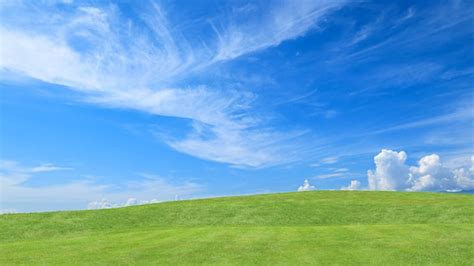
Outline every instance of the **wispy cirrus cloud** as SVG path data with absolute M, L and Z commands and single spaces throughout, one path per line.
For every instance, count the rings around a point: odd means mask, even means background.
M 392 126 L 386 127 L 382 129 L 372 131 L 365 134 L 368 135 L 374 135 L 388 133 L 396 131 L 400 131 L 417 128 L 426 127 L 436 125 L 441 125 L 457 123 L 462 122 L 471 122 L 474 118 L 474 109 L 472 105 L 467 101 L 463 101 L 456 104 L 456 108 L 452 108 L 446 113 L 431 117 L 427 117 Z M 471 97 L 473 95 L 468 95 Z
M 31 167 L 26 167 L 22 165 L 15 161 L 0 159 L 0 181 L 5 184 L 16 183 L 21 183 L 29 179 L 31 175 L 39 173 L 53 172 L 58 171 L 68 170 L 72 170 L 74 168 L 66 167 L 61 167 L 51 163 L 46 163 Z
M 37 173 L 48 172 L 64 170 L 72 170 L 72 168 L 66 167 L 60 167 L 50 163 L 46 163 L 32 168 L 31 171 L 33 173 Z
M 316 178 L 321 179 L 333 178 L 346 176 L 347 174 L 348 173 L 338 172 L 334 172 L 336 173 L 323 174 L 317 175 Z
M 82 93 L 84 101 L 109 107 L 133 109 L 161 116 L 167 116 L 192 120 L 204 126 L 210 134 L 203 135 L 195 126 L 186 139 L 175 139 L 171 137 L 165 140 L 172 148 L 199 158 L 242 166 L 258 167 L 288 162 L 283 155 L 288 147 L 287 140 L 299 135 L 280 133 L 271 128 L 252 111 L 251 106 L 254 95 L 247 91 L 239 91 L 224 87 L 215 88 L 205 85 L 176 86 L 182 79 L 201 73 L 209 66 L 273 46 L 278 46 L 282 41 L 293 39 L 316 27 L 319 21 L 333 10 L 342 6 L 344 1 L 313 2 L 309 1 L 282 1 L 266 6 L 264 17 L 255 16 L 253 8 L 244 8 L 234 12 L 244 12 L 250 21 L 237 19 L 242 15 L 232 14 L 218 22 L 209 20 L 215 34 L 204 40 L 187 39 L 185 32 L 178 31 L 169 21 L 163 8 L 158 3 L 151 3 L 145 10 L 141 21 L 133 22 L 123 15 L 117 6 L 69 5 L 67 9 L 24 3 L 20 7 L 13 5 L 3 5 L 2 14 L 15 7 L 24 15 L 20 23 L 6 16 L 0 31 L 2 42 L 0 49 L 0 68 L 46 82 L 62 85 Z M 40 18 L 45 18 L 40 26 L 35 22 Z
M 354 63 L 358 63 L 367 60 L 377 60 L 384 54 L 391 51 L 396 54 L 409 51 L 413 53 L 417 51 L 421 52 L 430 48 L 423 44 L 428 41 L 437 45 L 450 40 L 455 36 L 468 34 L 472 33 L 472 27 L 469 26 L 473 18 L 470 4 L 462 1 L 451 1 L 443 5 L 439 5 L 421 10 L 416 10 L 412 7 L 408 8 L 406 12 L 399 14 L 390 20 L 385 20 L 382 26 L 380 18 L 362 27 L 361 32 L 364 33 L 364 29 L 374 29 L 379 28 L 385 30 L 386 38 L 380 38 L 376 39 L 364 46 L 348 50 L 339 56 L 336 60 L 349 61 Z M 456 31 L 446 32 L 456 27 Z M 404 24 L 409 20 L 413 22 L 409 24 Z M 360 35 L 368 37 L 367 33 Z
M 276 46 L 286 40 L 290 40 L 304 35 L 307 31 L 317 28 L 320 21 L 332 11 L 336 10 L 344 6 L 347 2 L 343 0 L 336 1 L 275 1 L 269 6 L 259 5 L 252 8 L 236 9 L 228 16 L 225 19 L 211 22 L 218 38 L 217 52 L 213 61 L 229 60 L 245 54 L 264 49 L 268 47 Z

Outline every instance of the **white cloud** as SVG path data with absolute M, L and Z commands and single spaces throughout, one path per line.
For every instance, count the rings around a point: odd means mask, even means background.
M 330 157 L 326 157 L 320 160 L 320 163 L 325 164 L 333 164 L 338 162 L 339 160 L 340 159 L 336 156 L 328 156 Z
M 60 167 L 50 163 L 47 163 L 32 167 L 26 167 L 19 164 L 18 162 L 6 160 L 0 160 L 0 183 L 5 185 L 12 184 L 19 184 L 31 178 L 31 175 L 37 173 L 49 172 L 65 170 L 69 170 L 73 168 Z
M 242 55 L 277 45 L 286 40 L 290 40 L 302 36 L 308 31 L 317 27 L 319 22 L 330 12 L 339 8 L 345 4 L 345 1 L 295 1 L 283 0 L 285 1 L 272 2 L 273 5 L 269 7 L 262 6 L 261 9 L 265 9 L 262 15 L 250 12 L 246 17 L 240 12 L 235 17 L 231 16 L 230 21 L 226 21 L 223 29 L 219 27 L 222 23 L 214 26 L 215 31 L 218 38 L 218 51 L 214 59 L 216 61 L 233 59 Z M 237 20 L 245 21 L 245 23 L 238 23 Z
M 87 209 L 106 209 L 119 207 L 119 205 L 112 203 L 105 199 L 103 199 L 99 201 L 94 201 L 89 203 L 87 207 Z
M 110 201 L 106 199 L 104 199 L 97 201 L 93 201 L 89 203 L 88 202 L 87 209 L 105 209 L 116 208 L 132 206 L 150 204 L 161 202 L 156 199 L 148 200 L 138 200 L 135 198 L 129 198 L 126 202 L 122 203 L 115 203 Z
M 342 187 L 341 190 L 347 190 L 351 191 L 355 190 L 359 190 L 361 189 L 361 185 L 360 181 L 356 180 L 351 180 L 350 184 L 347 186 Z
M 346 175 L 348 174 L 344 172 L 335 172 L 337 173 L 323 174 L 317 175 L 316 178 L 323 179 L 339 177 Z
M 374 190 L 396 190 L 419 191 L 453 191 L 470 190 L 474 189 L 474 178 L 473 159 L 471 159 L 471 166 L 465 166 L 453 169 L 443 166 L 438 155 L 434 154 L 423 157 L 418 161 L 418 166 L 409 167 L 406 163 L 407 156 L 404 151 L 398 152 L 383 149 L 374 159 L 376 167 L 375 171 L 369 170 L 368 175 L 369 189 Z
M 407 156 L 404 151 L 399 152 L 395 152 L 390 150 L 383 149 L 379 154 L 374 157 L 374 162 L 376 166 L 375 172 L 369 170 L 368 175 L 369 189 L 374 190 L 396 190 L 405 189 L 407 185 L 409 170 L 408 166 L 405 165 L 405 163 Z
M 352 39 L 348 42 L 347 46 L 352 46 L 357 44 L 365 40 L 371 35 L 374 30 L 375 24 L 379 23 L 377 22 L 373 25 L 367 25 L 363 27 L 357 32 L 355 34 Z
M 93 64 L 85 61 L 74 51 L 64 44 L 53 41 L 45 36 L 29 34 L 8 29 L 2 27 L 0 30 L 0 35 L 2 39 L 2 44 L 0 47 L 0 63 L 1 67 L 30 76 L 30 77 L 44 81 L 74 87 L 78 89 L 86 89 L 90 90 L 99 89 L 98 81 L 90 77 L 95 77 L 95 68 Z
M 404 130 L 409 129 L 441 124 L 450 123 L 457 121 L 468 121 L 474 119 L 474 114 L 471 104 L 467 105 L 463 105 L 451 111 L 447 114 L 445 114 L 433 117 L 410 122 L 390 127 L 385 128 L 380 130 L 373 131 L 367 134 L 375 135 L 378 134 Z
M 13 214 L 18 213 L 16 209 L 0 209 L 0 215 L 5 214 Z
M 438 155 L 433 154 L 423 157 L 419 162 L 419 167 L 410 167 L 411 177 L 413 185 L 409 190 L 418 191 L 436 190 L 455 191 L 470 190 L 474 189 L 474 173 L 472 165 L 474 164 L 471 159 L 471 166 L 466 166 L 454 169 L 450 169 L 443 166 Z
M 305 181 L 304 179 L 303 185 L 299 186 L 297 191 L 301 192 L 302 191 L 309 191 L 317 189 L 314 187 L 316 186 L 311 185 L 307 179 Z
M 253 114 L 250 108 L 254 95 L 243 91 L 233 91 L 226 88 L 211 88 L 204 86 L 178 87 L 170 86 L 186 77 L 201 71 L 206 67 L 219 61 L 231 59 L 253 51 L 276 45 L 287 39 L 296 38 L 315 26 L 320 18 L 341 5 L 342 1 L 309 2 L 303 1 L 289 1 L 269 7 L 269 16 L 261 20 L 252 21 L 252 26 L 248 21 L 232 22 L 217 31 L 218 39 L 192 43 L 169 22 L 163 9 L 157 4 L 152 4 L 143 17 L 143 23 L 138 25 L 123 17 L 116 6 L 111 5 L 106 7 L 78 6 L 74 11 L 56 10 L 53 15 L 51 9 L 36 5 L 30 7 L 25 3 L 21 9 L 25 16 L 21 26 L 7 20 L 0 28 L 2 43 L 0 47 L 0 67 L 4 69 L 46 82 L 63 85 L 82 93 L 85 101 L 109 107 L 133 109 L 157 115 L 188 119 L 205 126 L 210 134 L 203 134 L 195 127 L 185 139 L 173 139 L 168 136 L 164 139 L 172 148 L 199 158 L 242 166 L 259 167 L 284 163 L 294 159 L 289 153 L 290 145 L 284 144 L 299 134 L 276 132 Z M 215 41 L 219 42 L 215 51 L 210 48 Z M 43 22 L 38 26 L 38 20 Z
M 87 206 L 87 204 L 95 199 L 108 199 L 112 202 L 125 202 L 118 205 L 142 204 L 160 201 L 173 200 L 176 195 L 187 197 L 203 191 L 204 187 L 199 184 L 187 181 L 181 182 L 171 182 L 162 177 L 151 175 L 143 175 L 135 180 L 116 184 L 104 183 L 99 183 L 90 179 L 82 179 L 60 184 L 50 184 L 46 186 L 30 186 L 23 184 L 27 181 L 35 177 L 36 173 L 31 171 L 32 167 L 25 167 L 14 161 L 0 161 L 0 185 L 1 189 L 0 200 L 2 207 L 14 208 L 20 211 L 39 211 L 65 209 L 81 209 Z M 95 205 L 105 207 L 110 206 L 105 202 L 98 201 Z M 130 195 L 137 195 L 132 200 Z M 111 207 L 118 206 L 111 203 Z
M 463 189 L 473 189 L 474 187 L 474 155 L 473 157 L 472 155 L 470 159 L 471 163 L 470 167 L 466 167 L 458 168 L 453 170 L 454 176 L 454 178 L 457 184 Z
M 48 172 L 64 170 L 70 170 L 73 168 L 61 167 L 60 167 L 50 163 L 46 163 L 32 168 L 31 171 L 33 173 Z
M 137 199 L 135 198 L 130 198 L 125 202 L 124 206 L 130 206 L 137 205 L 139 203 Z

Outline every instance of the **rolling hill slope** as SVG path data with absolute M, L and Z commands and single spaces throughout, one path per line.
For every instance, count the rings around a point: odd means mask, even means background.
M 0 215 L 0 264 L 131 264 L 233 264 L 237 265 L 272 264 L 375 264 L 411 264 L 474 265 L 474 196 L 456 194 L 381 192 L 318 191 L 312 192 L 273 194 L 171 202 L 106 210 Z

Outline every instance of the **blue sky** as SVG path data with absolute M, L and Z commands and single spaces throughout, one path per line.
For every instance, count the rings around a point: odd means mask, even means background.
M 474 5 L 472 1 L 202 1 L 198 4 L 188 1 L 3 1 L 0 5 L 0 141 L 1 212 L 96 208 L 179 199 L 318 189 L 354 189 L 421 191 L 468 191 L 474 189 L 473 93 L 474 75 Z

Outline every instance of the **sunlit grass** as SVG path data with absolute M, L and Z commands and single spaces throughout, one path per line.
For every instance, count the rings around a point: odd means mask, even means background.
M 409 264 L 474 265 L 474 196 L 462 195 L 427 193 L 317 191 L 317 192 L 291 193 L 172 202 L 108 210 L 6 215 L 0 216 L 0 264 L 85 264 L 102 263 L 119 264 L 136 263 L 189 264 L 231 264 L 240 265 L 263 264 L 342 264 L 405 265 Z

